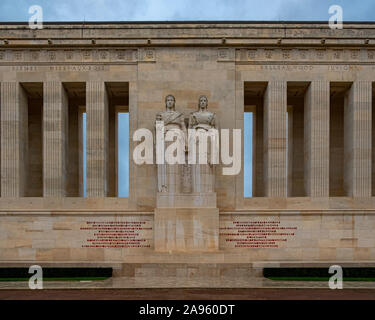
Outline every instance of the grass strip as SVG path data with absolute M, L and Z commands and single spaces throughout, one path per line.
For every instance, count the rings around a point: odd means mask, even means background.
M 55 278 L 43 278 L 43 281 L 88 281 L 105 280 L 109 278 L 110 277 L 57 277 Z M 0 282 L 5 282 L 24 281 L 29 281 L 29 278 L 0 278 Z
M 268 279 L 276 281 L 329 281 L 330 277 L 265 277 Z M 370 282 L 371 281 L 375 281 L 375 278 L 371 277 L 349 277 L 345 278 L 344 276 L 343 281 L 366 281 Z

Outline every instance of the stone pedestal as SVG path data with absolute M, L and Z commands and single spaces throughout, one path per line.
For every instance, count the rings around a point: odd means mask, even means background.
M 168 193 L 157 193 L 157 208 L 212 208 L 216 208 L 216 192 L 208 192 L 206 193 L 189 193 L 191 194 L 183 193 L 170 194 Z
M 155 251 L 160 252 L 213 252 L 218 251 L 219 241 L 219 209 L 215 208 L 156 208 L 154 218 L 154 241 Z

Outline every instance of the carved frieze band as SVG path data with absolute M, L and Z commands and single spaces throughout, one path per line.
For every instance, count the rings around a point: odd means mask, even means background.
M 236 52 L 236 62 L 244 63 L 269 62 L 289 62 L 287 61 L 296 62 L 341 63 L 370 62 L 375 62 L 375 49 L 357 49 L 353 48 L 343 49 L 319 48 L 308 49 L 300 48 L 254 48 L 252 49 L 238 49 Z M 219 49 L 219 51 L 223 49 Z
M 248 49 L 218 48 L 217 61 L 222 62 L 256 63 L 259 62 L 299 62 L 336 63 L 375 62 L 375 49 L 352 48 L 344 49 L 320 48 L 307 49 L 303 48 L 256 48 Z M 4 63 L 8 62 L 13 63 L 86 63 L 123 63 L 156 62 L 156 50 L 152 48 L 126 49 L 50 49 L 6 49 L 0 50 L 0 63 Z
M 126 63 L 149 62 L 155 62 L 156 57 L 155 53 L 155 49 L 151 48 L 143 49 L 63 49 L 51 49 L 49 50 L 45 49 L 39 50 L 35 49 L 25 50 L 20 49 L 10 50 L 0 50 L 0 63 L 4 62 L 21 63 L 29 62 L 32 63 L 82 63 Z

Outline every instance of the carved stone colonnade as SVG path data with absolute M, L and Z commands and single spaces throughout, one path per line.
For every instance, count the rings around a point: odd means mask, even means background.
M 303 196 L 310 197 L 331 197 L 329 188 L 330 178 L 330 140 L 330 126 L 338 126 L 339 119 L 330 119 L 330 109 L 337 104 L 333 96 L 342 84 L 325 80 L 314 80 L 310 82 L 289 82 L 280 80 L 263 83 L 263 99 L 248 99 L 248 104 L 255 103 L 255 106 L 245 106 L 245 111 L 254 112 L 256 118 L 259 107 L 263 107 L 263 113 L 254 123 L 264 128 L 254 129 L 254 135 L 257 136 L 257 131 L 263 130 L 253 142 L 262 144 L 263 152 L 263 176 L 260 169 L 255 170 L 254 185 L 261 185 L 262 189 L 259 193 L 266 197 L 291 197 L 289 187 L 291 177 L 288 171 L 293 169 L 291 165 L 287 168 L 291 152 L 287 150 L 295 148 L 293 141 L 286 142 L 294 137 L 303 140 L 302 147 L 297 150 L 301 164 L 292 164 L 302 166 L 303 173 L 302 177 L 303 183 L 300 187 L 305 190 L 304 194 L 300 191 Z M 344 140 L 344 186 L 345 196 L 352 197 L 372 197 L 372 111 L 373 81 L 357 80 L 350 83 L 343 83 L 347 86 L 341 89 L 341 103 L 339 112 L 343 114 L 343 130 L 342 136 L 336 138 Z M 302 110 L 302 118 L 292 120 L 292 112 L 287 112 L 293 103 Z M 254 85 L 254 92 L 258 93 L 260 84 L 256 82 L 245 82 L 245 90 L 251 91 Z M 296 89 L 301 89 L 300 101 L 293 101 Z M 298 125 L 303 128 L 296 133 L 289 132 L 295 130 Z
M 82 147 L 82 113 L 86 112 L 87 118 L 86 137 L 87 145 L 86 149 L 87 179 L 86 183 L 87 197 L 100 197 L 113 196 L 117 179 L 115 175 L 115 160 L 116 156 L 111 148 L 115 148 L 114 143 L 115 129 L 116 117 L 112 114 L 117 111 L 128 111 L 128 82 L 118 83 L 112 86 L 103 81 L 93 81 L 74 83 L 64 83 L 60 81 L 50 81 L 39 83 L 22 83 L 13 81 L 0 83 L 1 89 L 1 197 L 27 197 L 27 188 L 37 188 L 38 181 L 25 181 L 33 178 L 29 159 L 42 150 L 42 197 L 64 197 L 69 196 L 68 187 L 74 182 L 67 180 L 72 179 L 76 183 L 74 196 L 82 196 L 83 192 Z M 40 141 L 43 146 L 35 145 L 39 150 L 28 145 L 29 137 L 38 126 L 42 136 Z M 28 119 L 28 109 L 32 108 L 38 103 L 41 111 L 41 122 L 32 123 L 34 119 Z M 74 165 L 69 161 L 70 153 L 75 155 L 76 176 L 68 175 L 68 167 Z M 32 95 L 39 95 L 41 99 L 34 100 Z M 69 139 L 70 144 L 74 143 L 75 149 L 67 144 Z M 70 111 L 72 103 L 76 110 Z
M 345 168 L 344 177 L 347 196 L 362 197 L 371 197 L 372 183 L 372 157 L 371 153 L 372 143 L 372 97 L 373 83 L 369 81 L 357 80 L 349 88 L 345 102 Z M 330 81 L 319 80 L 310 82 L 305 94 L 304 139 L 305 146 L 304 171 L 304 185 L 307 197 L 329 197 L 329 169 Z M 1 82 L 1 98 L 2 158 L 1 165 L 2 169 L 1 192 L 2 197 L 21 197 L 25 195 L 26 145 L 27 135 L 27 99 L 25 91 L 19 82 Z M 68 98 L 62 82 L 53 81 L 42 83 L 43 92 L 43 197 L 66 197 L 66 159 L 68 151 L 67 146 Z M 264 188 L 266 197 L 287 197 L 287 191 L 287 147 L 286 142 L 287 130 L 286 121 L 287 99 L 287 81 L 269 81 L 264 94 Z M 87 141 L 87 197 L 104 197 L 108 195 L 108 100 L 105 82 L 93 81 L 86 83 Z
M 22 25 L 0 25 L 1 161 L 0 231 L 5 242 L 1 241 L 0 262 L 47 261 L 54 263 L 71 262 L 120 263 L 134 269 L 158 268 L 164 272 L 163 265 L 169 263 L 171 268 L 188 268 L 189 264 L 196 263 L 197 274 L 220 264 L 232 275 L 247 281 L 238 270 L 258 261 L 305 263 L 310 262 L 352 262 L 375 261 L 374 234 L 375 222 L 374 171 L 374 112 L 375 24 L 347 24 L 338 34 L 320 23 L 157 23 L 79 24 L 46 24 L 45 29 L 30 32 Z M 177 208 L 157 208 L 156 165 L 134 165 L 131 156 L 133 148 L 132 135 L 137 128 L 153 129 L 156 113 L 164 110 L 164 97 L 172 93 L 176 98 L 176 110 L 187 115 L 196 110 L 199 95 L 207 95 L 209 103 L 208 109 L 216 114 L 221 128 L 244 128 L 244 112 L 255 111 L 254 194 L 253 198 L 243 198 L 244 175 L 221 176 L 221 165 L 216 169 L 216 207 L 208 208 L 206 216 L 201 208 L 178 208 L 188 228 L 189 241 L 198 243 L 207 233 L 211 211 L 215 211 L 215 228 L 211 234 L 214 240 L 210 254 L 192 252 L 181 233 L 176 232 L 182 254 L 156 252 L 156 243 L 162 238 L 155 235 L 155 216 L 161 212 L 167 213 L 165 222 L 172 224 Z M 119 84 L 128 87 L 128 105 L 130 129 L 129 198 L 117 198 L 107 185 L 112 181 L 107 166 L 109 155 L 107 142 L 112 139 L 108 131 L 113 130 L 109 117 L 109 89 Z M 66 144 L 66 123 L 72 120 L 66 113 L 70 92 L 75 83 L 82 83 L 76 106 L 85 106 L 87 115 L 87 198 L 73 197 L 64 187 L 68 181 L 66 157 L 72 154 Z M 35 104 L 27 104 L 33 87 L 38 94 L 36 99 L 42 108 L 41 131 L 44 147 L 30 151 L 42 160 L 42 194 L 25 198 L 25 109 Z M 114 247 L 107 246 L 91 247 L 92 230 L 87 227 L 96 224 L 136 224 L 145 226 L 134 241 Z M 268 225 L 293 229 L 293 234 L 277 244 L 255 245 L 239 232 L 248 231 L 243 225 Z M 297 131 L 290 135 L 291 126 L 285 122 L 291 106 Z M 344 192 L 331 192 L 332 180 L 338 171 L 342 177 L 332 185 L 343 185 Z M 296 195 L 289 191 L 290 183 L 304 191 Z M 299 154 L 289 161 L 291 146 Z M 208 222 L 191 219 L 190 211 Z M 292 90 L 302 87 L 304 91 L 295 97 Z M 289 163 L 297 177 L 290 178 Z M 304 112 L 294 115 L 294 106 Z M 159 229 L 164 236 L 170 234 Z

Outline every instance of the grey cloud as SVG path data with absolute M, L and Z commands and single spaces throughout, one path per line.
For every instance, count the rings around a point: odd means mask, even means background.
M 328 20 L 328 7 L 332 4 L 338 4 L 344 6 L 344 20 L 375 20 L 375 4 L 373 0 L 335 0 L 331 1 L 323 0 L 188 0 L 184 1 L 170 0 L 47 0 L 1 0 L 0 7 L 0 21 L 27 21 L 29 17 L 28 10 L 29 6 L 37 3 L 44 8 L 44 21 L 51 21 L 94 21 L 161 20 Z

